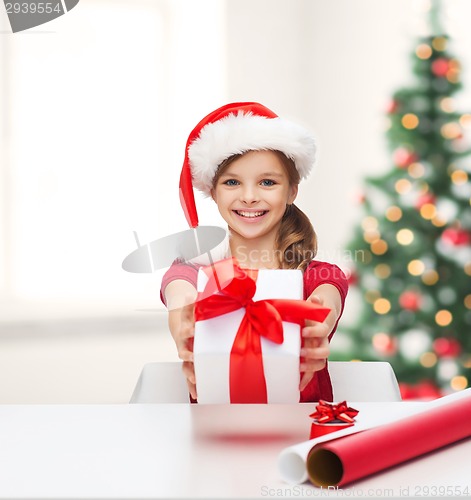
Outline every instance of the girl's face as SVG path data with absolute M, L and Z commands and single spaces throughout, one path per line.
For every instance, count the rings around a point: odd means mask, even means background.
M 290 186 L 287 173 L 281 160 L 273 151 L 250 151 L 232 162 L 219 178 L 211 194 L 218 207 L 220 213 L 232 231 L 247 239 L 252 239 L 269 235 L 275 237 L 287 204 L 291 204 L 295 200 L 298 189 L 298 185 Z

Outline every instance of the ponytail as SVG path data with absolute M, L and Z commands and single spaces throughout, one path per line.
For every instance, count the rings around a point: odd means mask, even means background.
M 292 204 L 287 206 L 280 225 L 275 243 L 276 253 L 281 269 L 299 269 L 304 271 L 317 252 L 317 238 L 312 225 L 308 217 L 296 205 Z

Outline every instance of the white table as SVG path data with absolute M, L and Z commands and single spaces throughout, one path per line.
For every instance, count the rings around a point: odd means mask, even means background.
M 316 404 L 207 406 L 182 404 L 162 405 L 16 405 L 0 406 L 0 498 L 133 498 L 241 498 L 320 497 L 309 482 L 295 487 L 281 481 L 277 466 L 278 453 L 285 447 L 309 438 L 310 422 L 309 416 Z M 424 487 L 457 486 L 471 490 L 470 466 L 471 460 L 471 440 L 466 440 L 348 486 L 350 497 L 414 497 L 418 492 L 424 498 Z M 394 405 L 415 404 L 421 403 L 355 403 L 351 405 L 362 411 L 386 411 Z M 346 498 L 345 491 L 330 491 L 329 496 Z

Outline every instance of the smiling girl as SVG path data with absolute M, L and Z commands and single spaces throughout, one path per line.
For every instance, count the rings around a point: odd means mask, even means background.
M 314 163 L 315 153 L 314 139 L 304 128 L 281 118 L 263 105 L 256 103 L 232 103 L 213 111 L 197 125 L 188 139 L 181 179 L 182 205 L 188 220 L 193 227 L 198 224 L 192 191 L 193 185 L 214 200 L 221 215 L 228 225 L 229 239 L 229 254 L 238 260 L 241 267 L 251 269 L 302 269 L 304 279 L 304 299 L 332 309 L 323 324 L 307 320 L 302 332 L 300 401 L 305 402 L 334 399 L 327 364 L 330 342 L 342 313 L 348 288 L 346 277 L 337 266 L 314 259 L 317 251 L 317 238 L 308 217 L 294 204 L 301 179 L 307 177 Z M 197 398 L 193 362 L 194 310 L 198 264 L 174 263 L 162 279 L 161 297 L 169 311 L 169 327 L 181 359 L 192 400 Z

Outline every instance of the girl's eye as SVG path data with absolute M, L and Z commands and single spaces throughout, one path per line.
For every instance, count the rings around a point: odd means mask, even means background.
M 229 186 L 234 186 L 238 184 L 238 181 L 234 179 L 229 179 L 225 181 L 222 183 Z
M 261 181 L 261 184 L 264 186 L 271 186 L 275 185 L 275 182 L 273 180 L 267 179 L 265 179 Z

